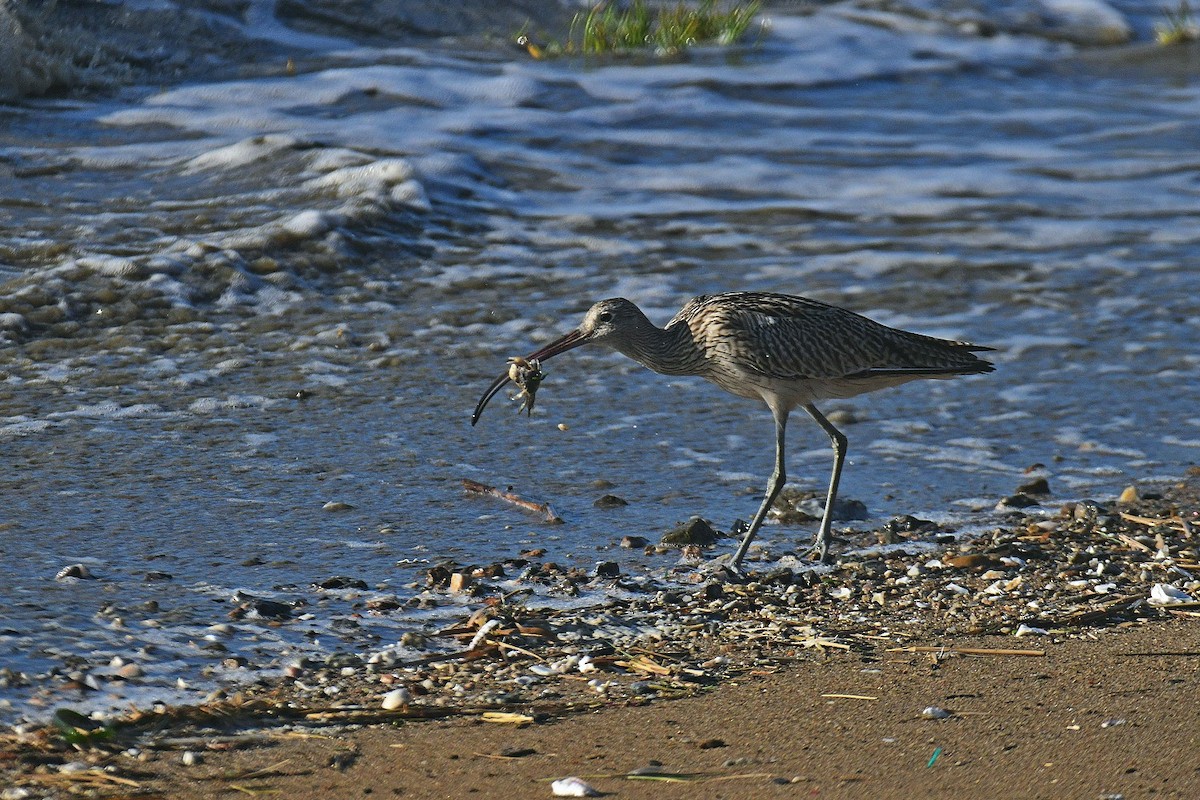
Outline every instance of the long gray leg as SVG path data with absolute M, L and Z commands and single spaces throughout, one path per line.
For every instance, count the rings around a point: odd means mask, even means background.
M 785 431 L 788 415 L 788 410 L 777 411 L 773 410 L 776 426 L 776 452 L 775 467 L 770 479 L 765 497 L 731 562 L 734 569 L 738 569 L 751 543 L 786 481 L 784 460 L 785 446 Z
M 804 409 L 825 431 L 830 437 L 834 453 L 834 463 L 823 516 L 816 538 L 815 544 L 821 563 L 827 563 L 829 546 L 831 538 L 831 527 L 833 508 L 836 500 L 840 478 L 848 445 L 848 439 L 812 404 L 805 404 Z

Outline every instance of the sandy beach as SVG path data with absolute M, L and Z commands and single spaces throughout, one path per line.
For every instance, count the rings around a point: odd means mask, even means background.
M 551 797 L 549 780 L 578 775 L 604 794 L 626 798 L 910 797 L 1009 798 L 1193 798 L 1200 795 L 1195 689 L 1200 678 L 1200 626 L 1194 618 L 1169 621 L 1122 626 L 1071 639 L 1038 642 L 1046 656 L 961 655 L 954 653 L 898 653 L 876 658 L 838 652 L 799 658 L 747 676 L 702 697 L 640 706 L 619 705 L 522 726 L 484 723 L 477 717 L 376 726 L 345 732 L 254 737 L 227 750 L 205 750 L 200 766 L 182 767 L 179 753 L 164 754 L 134 770 L 140 793 L 194 800 L 258 794 L 298 798 L 407 797 Z M 1009 637 L 931 638 L 929 646 L 1011 648 L 1015 641 Z M 653 764 L 673 778 L 656 780 L 622 777 Z M 924 719 L 921 712 L 932 705 L 950 712 L 947 719 Z
M 870 560 L 847 559 L 803 592 L 768 581 L 765 572 L 707 582 L 694 595 L 659 598 L 685 619 L 700 619 L 699 597 L 720 596 L 707 613 L 722 623 L 676 627 L 676 637 L 598 657 L 585 671 L 578 658 L 552 670 L 575 617 L 521 620 L 482 600 L 470 649 L 393 667 L 313 669 L 205 706 L 133 712 L 106 732 L 96 729 L 67 746 L 60 727 L 11 730 L 0 753 L 13 798 L 56 796 L 85 789 L 95 795 L 196 799 L 272 794 L 297 798 L 400 797 L 550 797 L 553 781 L 575 776 L 600 793 L 621 797 L 834 797 L 1193 798 L 1200 793 L 1194 694 L 1200 678 L 1200 603 L 1161 576 L 1191 588 L 1199 477 L 1104 504 L 1066 504 L 1057 515 L 1020 516 L 985 540 L 957 542 L 958 555 L 946 554 L 913 585 L 897 555 L 883 577 L 872 583 Z M 1047 586 L 1034 602 L 1015 602 L 998 591 L 970 591 L 971 601 L 940 603 L 946 587 L 979 585 L 995 577 L 999 551 L 1025 555 L 1015 584 Z M 887 602 L 842 602 L 841 572 L 860 576 L 857 588 Z M 401 703 L 380 703 L 388 692 L 404 692 Z M 904 592 L 934 601 L 908 604 Z M 338 685 L 336 696 L 312 687 Z M 1100 558 L 1089 568 L 1080 553 Z M 1077 579 L 1087 569 L 1104 577 Z

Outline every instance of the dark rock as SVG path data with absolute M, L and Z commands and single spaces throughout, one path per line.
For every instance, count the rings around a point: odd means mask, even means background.
M 1022 493 L 1018 493 L 1004 498 L 1000 501 L 1000 506 L 1014 509 L 1019 508 L 1024 508 L 1032 506 L 1039 505 L 1039 501 L 1029 495 Z
M 401 607 L 400 601 L 394 596 L 388 596 L 371 599 L 367 601 L 365 605 L 368 610 L 378 612 L 390 611 Z
M 328 590 L 355 589 L 367 589 L 368 585 L 365 581 L 344 576 L 334 576 L 313 585 L 317 588 Z
M 1051 493 L 1047 479 L 1042 476 L 1020 486 L 1016 490 L 1018 494 L 1033 495 L 1050 495 Z
M 637 549 L 647 547 L 648 541 L 645 537 L 637 536 L 624 536 L 620 542 L 620 546 L 624 548 Z
M 287 603 L 256 597 L 238 592 L 233 599 L 240 604 L 229 615 L 234 618 L 241 618 L 245 617 L 269 619 L 285 619 L 290 618 L 295 610 L 295 606 Z
M 607 509 L 627 506 L 629 502 L 615 495 L 609 494 L 605 494 L 593 502 L 595 507 L 603 509 Z
M 938 526 L 934 522 L 917 518 L 910 515 L 901 515 L 890 520 L 876 532 L 880 544 L 896 544 L 900 543 L 911 534 L 935 531 Z
M 718 536 L 717 532 L 703 519 L 697 517 L 663 535 L 660 541 L 661 544 L 681 547 L 686 545 L 711 546 L 717 542 Z
M 724 740 L 717 738 L 711 738 L 700 742 L 698 746 L 701 749 L 713 749 L 726 747 L 727 745 Z
M 795 573 L 790 569 L 786 567 L 780 567 L 771 570 L 762 575 L 757 577 L 757 582 L 763 585 L 779 585 L 786 586 L 795 582 Z
M 620 567 L 616 562 L 610 561 L 598 563 L 595 570 L 595 576 L 599 578 L 615 578 L 620 576 Z
M 148 571 L 144 577 L 145 581 L 149 582 L 173 580 L 173 574 L 161 571 Z

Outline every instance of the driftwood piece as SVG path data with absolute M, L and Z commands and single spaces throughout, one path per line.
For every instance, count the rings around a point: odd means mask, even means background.
M 563 524 L 563 519 L 556 514 L 548 503 L 539 503 L 525 499 L 508 490 L 501 490 L 483 483 L 464 478 L 462 482 L 465 491 L 472 494 L 486 495 L 498 498 L 528 511 L 541 514 L 547 522 L 554 524 Z

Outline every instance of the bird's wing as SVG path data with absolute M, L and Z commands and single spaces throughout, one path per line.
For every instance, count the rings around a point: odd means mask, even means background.
M 787 380 L 872 377 L 885 374 L 933 375 L 980 371 L 987 363 L 970 354 L 973 346 L 893 329 L 855 313 L 807 298 L 763 293 L 731 293 L 695 299 L 675 317 L 688 323 L 711 357 L 737 361 L 740 367 L 769 377 Z

